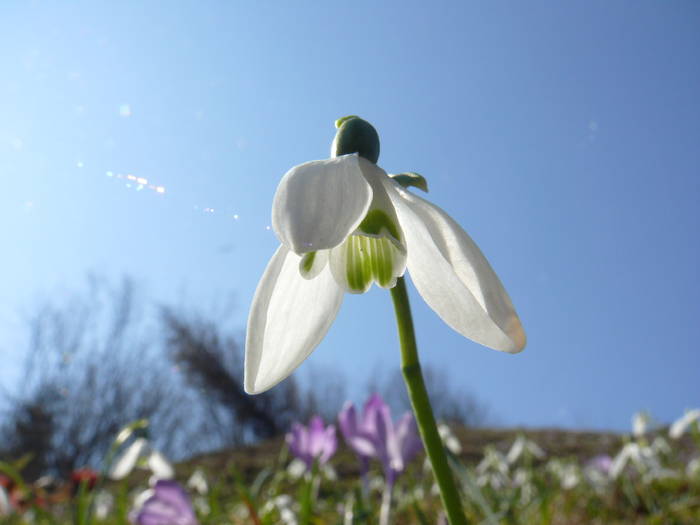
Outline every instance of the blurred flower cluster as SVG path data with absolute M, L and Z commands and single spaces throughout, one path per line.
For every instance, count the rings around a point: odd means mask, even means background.
M 135 422 L 120 433 L 99 471 L 87 467 L 76 469 L 61 480 L 46 476 L 28 484 L 21 478 L 22 462 L 0 463 L 0 522 L 11 524 L 56 524 L 71 523 L 115 525 L 127 521 L 139 525 L 309 524 L 314 523 L 445 523 L 430 466 L 413 461 L 422 449 L 412 416 L 406 413 L 394 421 L 389 406 L 377 395 L 372 395 L 360 409 L 348 401 L 337 416 L 337 426 L 349 453 L 343 451 L 336 432 L 336 423 L 328 424 L 316 415 L 307 424 L 293 423 L 277 458 L 271 458 L 266 468 L 256 472 L 238 471 L 235 461 L 218 470 L 176 467 L 149 441 L 146 422 Z M 462 492 L 465 511 L 471 521 L 485 523 L 622 522 L 647 523 L 700 523 L 700 508 L 693 502 L 700 490 L 700 410 L 691 410 L 669 426 L 658 425 L 649 415 L 635 415 L 630 433 L 587 455 L 554 455 L 545 441 L 537 442 L 531 433 L 516 434 L 507 442 L 497 440 L 486 446 L 477 462 L 470 459 L 473 449 L 459 428 L 440 424 L 440 433 Z

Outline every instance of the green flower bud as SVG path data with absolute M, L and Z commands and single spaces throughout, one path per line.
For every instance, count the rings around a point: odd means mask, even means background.
M 380 145 L 378 133 L 370 123 L 356 116 L 352 115 L 336 120 L 337 131 L 331 147 L 331 156 L 335 157 L 348 154 L 356 153 L 375 164 L 377 163 L 379 157 Z

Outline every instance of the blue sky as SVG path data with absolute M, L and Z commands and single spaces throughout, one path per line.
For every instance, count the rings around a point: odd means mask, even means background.
M 254 288 L 278 241 L 269 227 L 272 196 L 280 177 L 295 164 L 327 157 L 336 117 L 357 113 L 374 124 L 383 140 L 379 164 L 389 172 L 420 171 L 430 182 L 429 198 L 449 212 L 476 240 L 504 282 L 528 332 L 529 346 L 516 357 L 488 350 L 450 331 L 411 289 L 421 354 L 426 363 L 448 370 L 453 382 L 486 402 L 497 423 L 626 429 L 633 411 L 645 409 L 665 422 L 700 404 L 697 342 L 699 302 L 700 102 L 700 6 L 695 2 L 629 2 L 351 2 L 202 2 L 46 3 L 4 2 L 0 10 L 0 240 L 4 248 L 0 276 L 0 350 L 5 362 L 0 381 L 12 386 L 21 355 L 24 317 L 45 297 L 59 297 L 78 288 L 89 270 L 114 279 L 133 275 L 153 301 L 186 301 L 204 308 L 232 293 L 238 305 L 231 322 L 243 330 Z M 347 297 L 336 322 L 305 368 L 339 369 L 347 373 L 358 401 L 364 394 L 359 387 L 377 367 L 398 367 L 398 352 L 389 295 L 376 289 L 365 295 Z M 149 180 L 143 191 L 124 177 L 129 174 Z

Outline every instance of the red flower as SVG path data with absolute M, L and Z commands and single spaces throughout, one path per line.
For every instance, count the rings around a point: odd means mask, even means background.
M 71 485 L 73 494 L 77 493 L 81 486 L 84 485 L 86 490 L 90 491 L 96 486 L 99 476 L 97 472 L 89 468 L 82 468 L 73 471 L 70 477 Z

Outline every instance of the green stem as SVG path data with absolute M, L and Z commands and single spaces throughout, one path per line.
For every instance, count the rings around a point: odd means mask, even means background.
M 439 487 L 442 501 L 444 507 L 451 525 L 466 525 L 467 521 L 462 508 L 461 501 L 453 476 L 448 464 L 441 439 L 439 435 L 423 377 L 419 360 L 409 301 L 403 277 L 399 277 L 391 292 L 398 328 L 401 350 L 402 371 L 421 437 Z

